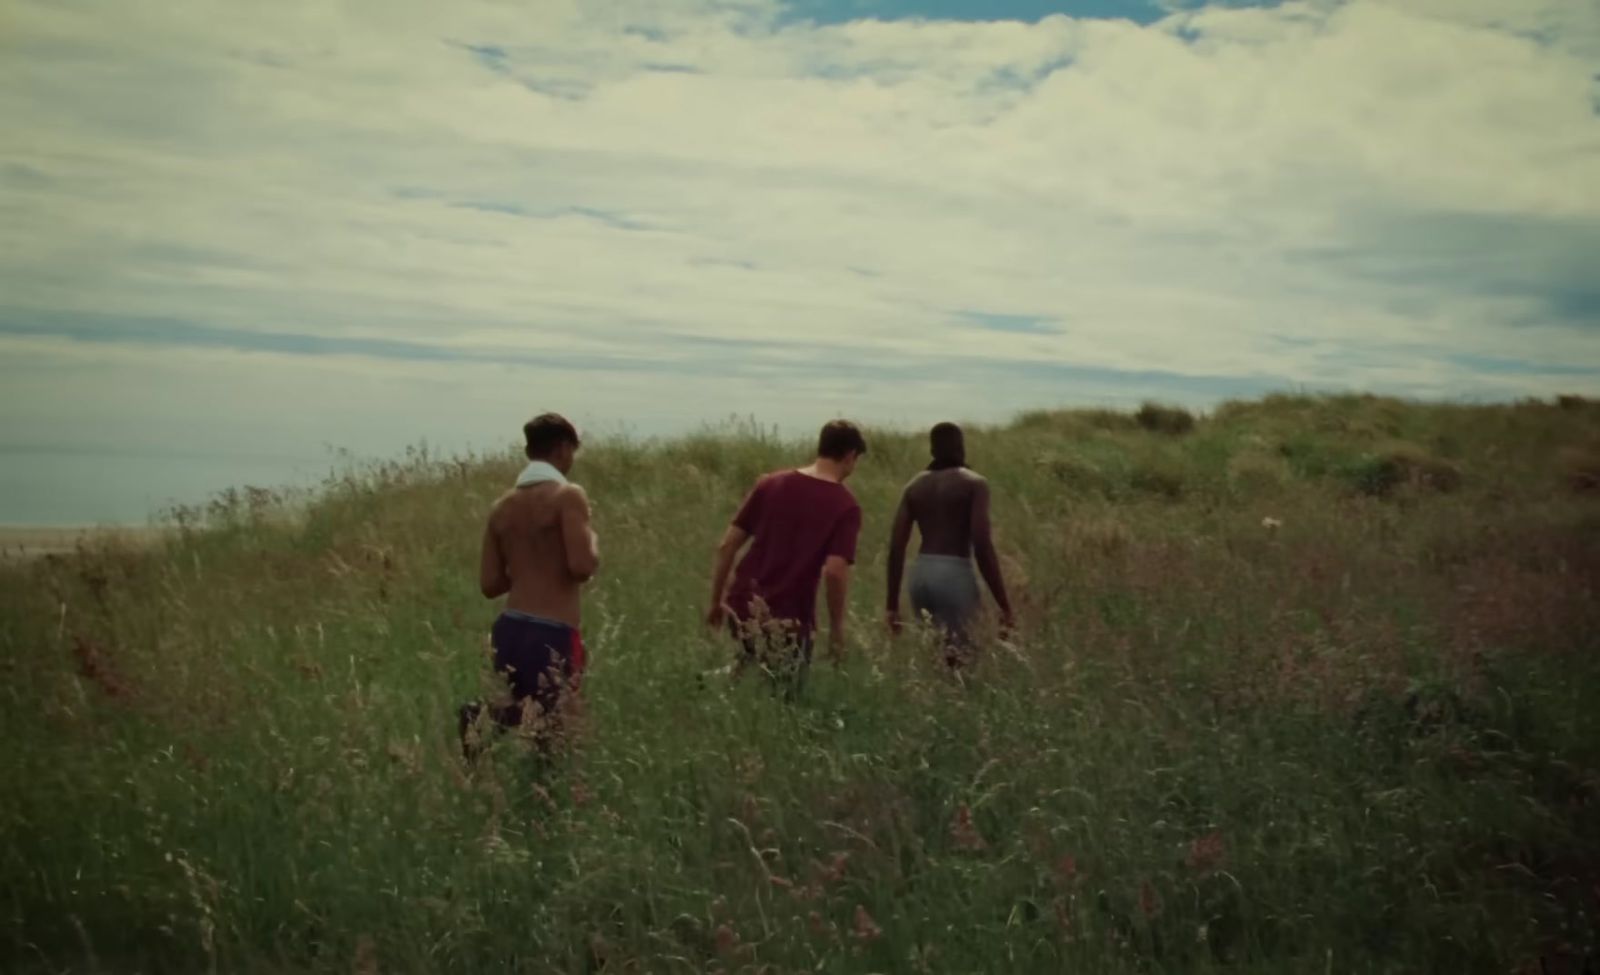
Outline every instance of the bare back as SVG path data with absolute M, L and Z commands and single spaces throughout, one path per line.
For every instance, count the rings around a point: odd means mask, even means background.
M 905 489 L 904 501 L 920 533 L 922 554 L 971 557 L 974 548 L 973 515 L 975 495 L 985 483 L 982 477 L 965 467 L 937 471 L 927 471 L 918 475 Z
M 579 628 L 581 621 L 581 587 L 593 573 L 597 564 L 593 534 L 589 527 L 589 508 L 586 496 L 578 486 L 550 482 L 511 490 L 499 499 L 490 514 L 484 540 L 483 575 L 486 596 L 494 587 L 508 594 L 506 607 Z

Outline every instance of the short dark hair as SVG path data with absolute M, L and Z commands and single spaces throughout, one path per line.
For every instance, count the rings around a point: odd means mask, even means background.
M 836 419 L 824 425 L 819 435 L 817 456 L 833 460 L 844 460 L 850 453 L 867 454 L 867 444 L 863 434 L 857 425 L 848 420 Z
M 930 447 L 933 460 L 937 467 L 953 467 L 965 465 L 965 448 L 963 431 L 956 423 L 942 422 L 933 427 L 930 432 Z
M 574 424 L 558 413 L 546 413 L 535 417 L 524 424 L 525 454 L 530 459 L 538 459 L 548 456 L 563 444 L 570 443 L 576 448 L 581 442 Z

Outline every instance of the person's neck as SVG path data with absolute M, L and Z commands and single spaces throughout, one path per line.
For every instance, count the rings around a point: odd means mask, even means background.
M 801 469 L 801 473 L 818 479 L 835 483 L 842 483 L 844 479 L 843 465 L 839 462 L 825 457 L 817 457 L 810 466 Z

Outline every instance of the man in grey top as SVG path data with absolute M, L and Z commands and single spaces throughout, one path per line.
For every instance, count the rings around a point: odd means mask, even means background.
M 972 564 L 974 559 L 998 606 L 1003 630 L 1010 630 L 1014 621 L 992 535 L 989 482 L 966 466 L 963 432 L 954 423 L 939 423 L 930 432 L 932 463 L 905 487 L 894 523 L 888 561 L 888 595 L 886 621 L 893 634 L 901 631 L 900 602 L 906 552 L 914 525 L 921 533 L 921 549 L 911 571 L 910 590 L 913 611 L 918 618 L 928 617 L 943 636 L 947 664 L 957 668 L 969 661 L 973 647 L 971 630 L 982 602 Z

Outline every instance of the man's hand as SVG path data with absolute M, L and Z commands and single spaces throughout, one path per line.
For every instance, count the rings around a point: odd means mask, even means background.
M 725 604 L 719 603 L 712 604 L 705 617 L 705 623 L 707 627 L 714 630 L 722 628 L 725 624 L 728 616 L 728 609 Z
M 902 633 L 903 625 L 899 610 L 895 608 L 885 610 L 885 624 L 892 638 L 897 637 Z

